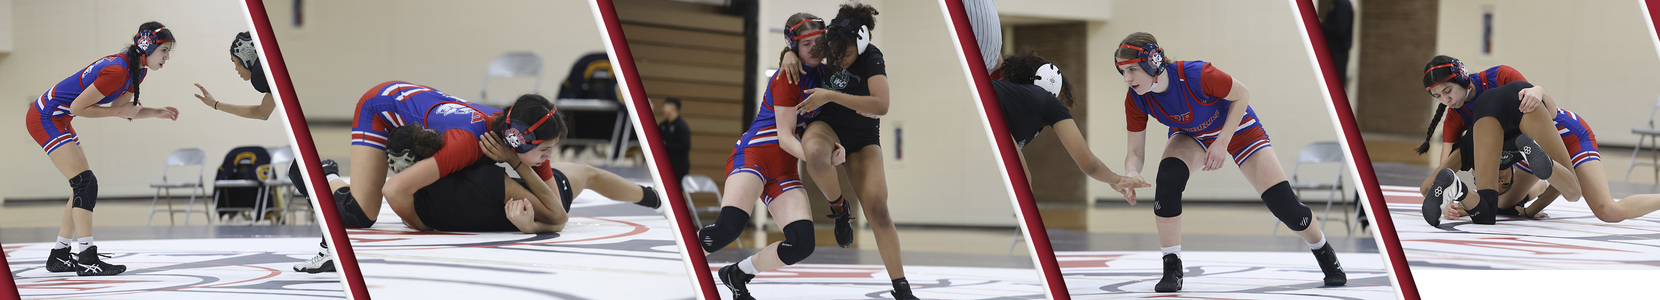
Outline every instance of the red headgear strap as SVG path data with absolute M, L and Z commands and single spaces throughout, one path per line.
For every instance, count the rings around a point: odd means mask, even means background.
M 536 122 L 529 126 L 526 130 L 528 132 L 532 132 L 536 129 L 546 121 L 557 112 L 557 108 L 555 106 L 546 114 Z M 509 107 L 509 109 L 504 117 L 508 117 L 511 124 L 511 119 L 513 107 Z M 543 140 L 536 140 L 532 141 L 527 142 L 533 144 L 540 144 Z
M 1446 77 L 1436 81 L 1432 84 L 1426 87 L 1426 91 L 1431 90 L 1436 86 L 1447 81 L 1457 77 L 1462 73 L 1455 69 L 1458 67 L 1452 63 L 1447 63 L 1449 64 L 1444 64 L 1433 66 L 1427 69 L 1426 70 L 1424 76 L 1429 76 L 1431 72 L 1437 69 L 1442 68 L 1454 68 L 1453 72 Z
M 1138 58 L 1128 60 L 1115 63 L 1115 66 L 1119 66 L 1124 65 L 1138 63 L 1144 61 L 1144 59 L 1138 57 Z M 1119 48 L 1130 48 L 1138 51 L 1143 53 L 1147 52 L 1143 48 L 1128 44 L 1122 44 Z
M 791 41 L 795 41 L 818 35 L 823 33 L 826 31 L 823 27 L 821 29 L 802 34 L 801 35 L 790 38 Z M 805 19 L 790 27 L 787 30 L 793 34 L 797 28 L 809 22 L 815 21 L 820 23 L 824 23 L 823 19 L 816 18 L 814 19 Z

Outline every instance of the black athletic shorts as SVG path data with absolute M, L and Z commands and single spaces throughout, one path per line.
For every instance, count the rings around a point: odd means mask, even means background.
M 482 160 L 442 178 L 432 184 L 417 191 L 414 196 L 414 204 L 417 215 L 422 223 L 435 230 L 477 232 L 520 231 L 506 218 L 505 207 L 505 184 L 503 179 L 506 174 L 506 169 L 487 159 Z M 553 179 L 557 183 L 564 208 L 569 211 L 572 195 L 568 179 L 559 170 L 553 169 Z M 521 186 L 525 186 L 525 181 L 516 179 Z
M 814 121 L 822 121 L 832 129 L 837 136 L 841 145 L 845 148 L 847 153 L 857 152 L 870 145 L 880 145 L 880 120 L 859 115 L 856 111 L 834 103 L 824 105 L 818 115 L 814 116 Z

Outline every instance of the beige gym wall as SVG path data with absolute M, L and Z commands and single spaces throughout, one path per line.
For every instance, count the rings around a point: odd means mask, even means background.
M 1638 137 L 1629 133 L 1631 128 L 1645 125 L 1660 91 L 1653 83 L 1660 80 L 1660 60 L 1638 2 L 1615 0 L 1578 1 L 1485 1 L 1441 0 L 1437 46 L 1438 53 L 1459 58 L 1473 73 L 1500 64 L 1516 67 L 1532 84 L 1544 87 L 1560 106 L 1588 118 L 1600 144 L 1630 146 L 1636 143 Z M 1482 15 L 1488 11 L 1494 12 L 1492 55 L 1480 54 Z M 1429 124 L 1408 124 L 1417 129 Z
M 907 224 L 982 226 L 1015 226 L 1013 208 L 965 75 L 958 50 L 953 46 L 945 18 L 937 1 L 861 1 L 878 9 L 877 25 L 872 34 L 872 43 L 884 52 L 890 88 L 890 111 L 881 120 L 883 154 L 892 216 L 896 223 Z M 784 45 L 783 20 L 794 13 L 809 12 L 827 20 L 834 18 L 840 1 L 762 1 L 758 24 L 762 26 L 758 67 L 761 74 L 778 66 L 777 51 Z M 904 130 L 904 159 L 895 159 L 895 129 Z M 764 85 L 756 87 L 757 99 L 766 91 Z
M 1117 1 L 1068 4 L 1075 10 L 1113 11 L 1108 21 L 1073 19 L 1088 22 L 1089 71 L 1089 117 L 1087 135 L 1092 151 L 1115 171 L 1124 172 L 1128 133 L 1125 129 L 1124 97 L 1126 88 L 1113 63 L 1113 51 L 1126 35 L 1140 31 L 1154 34 L 1170 58 L 1178 60 L 1205 60 L 1244 83 L 1251 92 L 1251 104 L 1269 134 L 1278 158 L 1289 176 L 1299 151 L 1311 142 L 1339 140 L 1326 100 L 1301 32 L 1298 16 L 1286 1 Z M 1184 194 L 1184 200 L 1200 201 L 1215 200 L 1255 201 L 1261 198 L 1230 161 L 1222 170 L 1194 173 Z M 1166 142 L 1167 127 L 1149 119 L 1143 177 L 1154 181 Z M 1108 199 L 1115 202 L 1124 197 L 1106 184 L 1091 180 L 1088 199 Z M 1024 1 L 998 1 L 1002 17 L 1050 18 L 1046 16 L 1022 13 L 1022 9 L 1005 9 L 1028 6 Z M 1335 175 L 1335 165 L 1308 167 L 1303 172 L 1304 180 L 1330 181 Z M 1138 201 L 1151 201 L 1153 189 L 1141 189 Z M 1305 194 L 1307 204 L 1328 196 L 1320 193 Z
M 89 164 L 100 180 L 100 198 L 148 197 L 154 194 L 147 184 L 159 181 L 164 160 L 172 150 L 200 146 L 209 156 L 204 178 L 211 182 L 214 170 L 225 153 L 234 147 L 248 145 L 273 146 L 290 144 L 282 112 L 273 113 L 268 121 L 250 120 L 214 110 L 191 95 L 199 92 L 193 84 L 200 83 L 222 102 L 240 104 L 258 104 L 262 96 L 238 76 L 228 53 L 229 45 L 236 33 L 252 29 L 239 2 L 231 1 L 2 1 L 0 23 L 12 45 L 0 52 L 0 96 L 10 109 L 0 115 L 0 123 L 9 129 L 0 130 L 0 139 L 11 141 L 0 146 L 6 172 L 0 172 L 0 199 L 68 199 L 71 193 L 67 183 L 23 126 L 26 109 L 50 87 L 103 56 L 122 52 L 142 22 L 158 21 L 169 27 L 179 41 L 166 66 L 149 74 L 142 85 L 142 103 L 149 107 L 173 106 L 180 110 L 179 120 L 145 119 L 131 121 L 115 118 L 77 118 L 73 121 Z
M 540 94 L 555 95 L 573 63 L 583 54 L 605 51 L 590 7 L 585 1 L 450 1 L 434 0 L 412 1 L 306 1 L 303 8 L 304 26 L 293 26 L 294 3 L 288 0 L 266 1 L 266 8 L 289 69 L 299 100 L 309 120 L 350 121 L 361 94 L 383 81 L 400 80 L 431 86 L 455 96 L 477 102 L 486 67 L 500 53 L 512 51 L 535 51 L 544 59 Z M 510 98 L 530 89 L 533 80 L 498 80 L 491 81 L 491 98 Z M 346 143 L 342 141 L 316 141 L 322 143 Z

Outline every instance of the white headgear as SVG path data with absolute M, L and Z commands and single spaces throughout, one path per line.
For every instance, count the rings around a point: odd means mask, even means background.
M 1059 69 L 1052 64 L 1045 64 L 1036 69 L 1035 78 L 1033 84 L 1038 86 L 1051 93 L 1059 97 L 1064 81 Z

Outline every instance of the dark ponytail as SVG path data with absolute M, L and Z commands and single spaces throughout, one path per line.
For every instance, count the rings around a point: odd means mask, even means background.
M 394 128 L 386 141 L 386 151 L 390 153 L 408 150 L 414 155 L 413 160 L 417 161 L 432 157 L 444 146 L 444 139 L 439 133 L 425 128 L 417 124 L 411 124 Z
M 505 108 L 502 113 L 497 116 L 491 125 L 491 131 L 496 133 L 500 139 L 506 137 L 505 131 L 509 128 L 509 119 L 518 121 L 527 124 L 534 124 L 554 109 L 553 103 L 543 96 L 535 94 L 526 94 L 519 97 L 512 106 Z M 568 130 L 561 114 L 555 113 L 534 130 L 533 134 L 540 140 L 551 140 L 564 137 Z M 511 115 L 503 116 L 510 112 Z
M 1447 109 L 1446 104 L 1438 104 L 1435 114 L 1427 130 L 1425 140 L 1416 150 L 1417 154 L 1421 155 L 1427 152 L 1436 129 Z
M 140 80 L 139 76 L 140 70 L 147 67 L 141 59 L 142 57 L 136 45 L 129 45 L 125 52 L 127 59 L 126 68 L 129 74 L 129 80 L 131 84 L 129 91 L 134 94 L 132 102 L 135 105 L 139 104 L 140 90 Z M 162 29 L 161 31 L 156 33 L 154 38 L 160 40 L 175 40 L 169 29 L 164 29 L 164 25 L 155 21 L 151 21 L 143 24 L 138 28 L 140 32 Z

